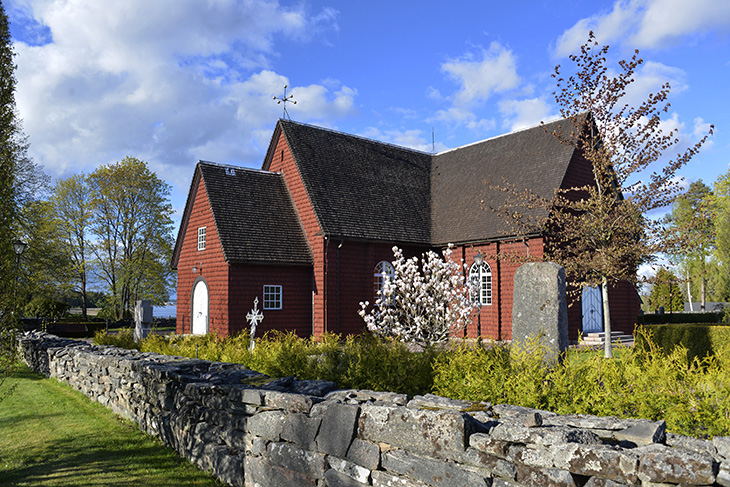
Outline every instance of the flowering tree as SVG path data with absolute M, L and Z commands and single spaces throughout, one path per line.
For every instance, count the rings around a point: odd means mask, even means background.
M 462 266 L 451 260 L 452 251 L 450 247 L 443 252 L 443 257 L 432 251 L 422 255 L 420 265 L 417 256 L 406 260 L 401 249 L 393 247 L 394 259 L 393 263 L 394 272 L 392 276 L 384 275 L 382 290 L 378 291 L 374 306 L 368 312 L 369 302 L 361 302 L 360 314 L 370 331 L 385 336 L 393 336 L 405 341 L 423 342 L 427 345 L 443 342 L 465 327 L 477 305 L 469 298 L 471 283 L 465 283 Z

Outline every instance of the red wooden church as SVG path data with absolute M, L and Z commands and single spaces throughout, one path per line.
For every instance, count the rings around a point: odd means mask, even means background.
M 172 260 L 178 272 L 177 305 L 177 332 L 233 334 L 247 327 L 246 317 L 256 297 L 265 317 L 256 334 L 273 329 L 294 331 L 301 336 L 318 336 L 326 332 L 356 334 L 364 330 L 364 322 L 357 313 L 360 301 L 374 301 L 375 291 L 385 273 L 391 272 L 392 248 L 396 244 L 412 255 L 455 244 L 454 258 L 466 261 L 469 274 L 480 281 L 480 312 L 465 332 L 475 338 L 479 327 L 484 338 L 511 339 L 513 277 L 519 263 L 495 257 L 507 253 L 542 258 L 544 247 L 541 234 L 517 239 L 509 224 L 484 206 L 498 206 L 499 193 L 489 187 L 505 181 L 547 197 L 558 187 L 570 188 L 593 180 L 590 167 L 574 148 L 559 142 L 550 132 L 565 121 L 514 132 L 434 155 L 288 120 L 278 120 L 261 170 L 202 162 L 196 166 Z M 609 299 L 614 330 L 632 332 L 639 309 L 638 294 L 628 285 L 611 289 Z M 587 330 L 581 306 L 569 307 L 570 340 L 575 340 L 580 330 Z M 479 253 L 484 258 L 480 266 L 474 259 Z

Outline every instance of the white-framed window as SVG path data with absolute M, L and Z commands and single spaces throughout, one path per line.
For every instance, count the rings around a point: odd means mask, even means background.
M 480 264 L 474 263 L 471 267 L 469 273 L 469 280 L 473 283 L 477 293 L 472 297 L 473 300 L 481 305 L 492 305 L 492 275 L 490 266 L 485 261 Z
M 206 227 L 199 227 L 197 233 L 197 249 L 198 251 L 205 250 L 206 242 Z
M 377 298 L 379 292 L 382 291 L 384 283 L 384 277 L 387 276 L 391 281 L 394 277 L 395 271 L 393 266 L 390 262 L 386 261 L 381 261 L 375 266 L 374 273 L 374 296 Z
M 282 285 L 264 285 L 263 292 L 263 309 L 274 310 L 278 310 L 282 309 Z

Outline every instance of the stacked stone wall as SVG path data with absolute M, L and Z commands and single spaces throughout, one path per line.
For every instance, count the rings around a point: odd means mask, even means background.
M 185 457 L 227 484 L 250 487 L 328 487 L 553 486 L 599 487 L 693 485 L 730 485 L 730 436 L 703 440 L 666 433 L 665 422 L 560 414 L 506 405 L 458 401 L 430 395 L 411 398 L 401 394 L 356 390 L 337 390 L 334 383 L 287 378 L 273 379 L 242 366 L 96 346 L 32 331 L 21 339 L 22 358 L 31 368 L 66 383 L 122 416 L 137 422 L 143 431 L 157 437 Z

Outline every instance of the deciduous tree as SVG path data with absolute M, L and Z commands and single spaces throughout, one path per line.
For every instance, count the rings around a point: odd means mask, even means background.
M 124 312 L 131 309 L 135 300 L 150 299 L 156 302 L 167 301 L 173 273 L 168 265 L 172 247 L 172 209 L 169 202 L 170 186 L 149 169 L 146 162 L 128 156 L 121 161 L 100 167 L 88 176 L 88 183 L 92 189 L 93 216 L 91 222 L 91 228 L 96 241 L 93 247 L 100 277 L 105 281 L 114 304 L 117 318 L 121 318 Z
M 689 302 L 692 302 L 691 284 L 695 282 L 699 283 L 699 290 L 702 312 L 706 307 L 706 292 L 708 277 L 709 261 L 715 242 L 715 235 L 716 207 L 712 193 L 709 187 L 700 180 L 690 184 L 686 193 L 680 196 L 673 202 L 671 214 L 666 218 L 666 227 L 667 250 L 685 272 L 686 276 Z
M 646 218 L 646 212 L 669 205 L 681 191 L 675 173 L 698 152 L 708 135 L 670 160 L 664 157 L 665 152 L 679 141 L 676 129 L 663 132 L 660 117 L 670 109 L 667 100 L 670 89 L 668 82 L 634 108 L 625 99 L 642 62 L 636 50 L 631 59 L 619 61 L 616 71 L 608 63 L 608 46 L 599 46 L 592 32 L 579 53 L 571 56 L 572 70 L 556 67 L 554 75 L 558 85 L 554 95 L 562 115 L 570 121 L 570 125 L 552 133 L 562 142 L 576 147 L 590 166 L 594 179 L 594 184 L 560 189 L 549 199 L 507 185 L 500 188 L 507 193 L 507 203 L 497 211 L 516 222 L 517 232 L 539 232 L 546 235 L 546 257 L 564 266 L 569 279 L 577 290 L 585 286 L 601 285 L 604 305 L 604 332 L 610 338 L 611 320 L 608 305 L 608 287 L 620 280 L 637 281 L 636 270 L 638 265 L 649 260 L 655 252 L 663 250 L 658 227 Z M 612 357 L 610 340 L 605 340 L 605 357 Z
M 93 213 L 91 190 L 87 182 L 86 176 L 79 174 L 57 182 L 50 200 L 59 232 L 61 251 L 69 262 L 72 275 L 72 290 L 78 293 L 81 299 L 82 317 L 87 318 L 87 288 L 89 281 L 92 254 L 90 236 L 90 230 Z

